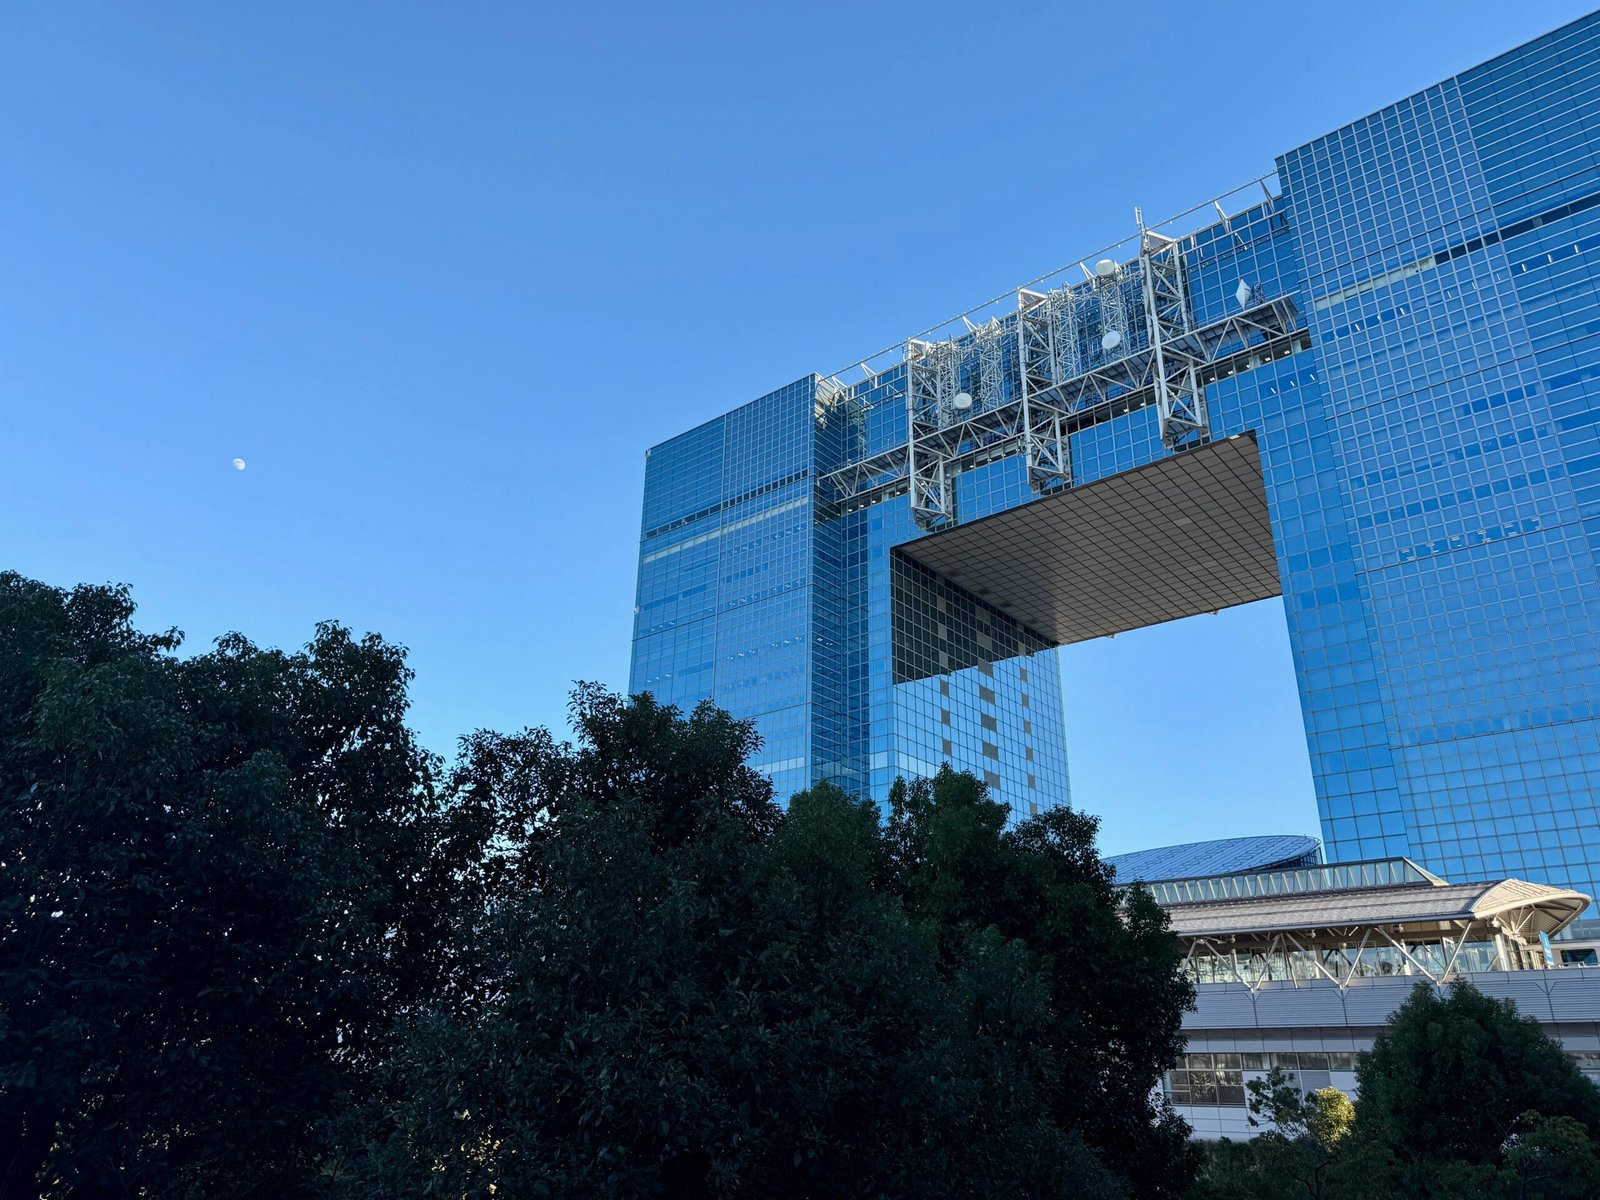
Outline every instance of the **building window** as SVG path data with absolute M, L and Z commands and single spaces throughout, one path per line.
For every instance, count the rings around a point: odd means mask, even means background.
M 995 759 L 999 758 L 999 748 L 997 744 L 986 741 L 982 743 L 982 752 L 984 756 Z
M 1246 1105 L 1243 1072 L 1264 1073 L 1276 1065 L 1290 1072 L 1290 1084 L 1305 1092 L 1332 1085 L 1330 1071 L 1354 1071 L 1356 1055 L 1352 1052 L 1286 1053 L 1201 1053 L 1180 1056 L 1176 1068 L 1166 1075 L 1167 1094 L 1174 1104 L 1226 1106 L 1242 1108 Z
M 991 704 L 995 704 L 995 694 L 994 690 L 986 686 L 980 686 L 978 690 L 980 702 Z M 1023 706 L 1027 708 L 1027 697 L 1023 696 Z
M 981 714 L 980 721 L 983 728 L 990 731 L 997 731 L 997 720 L 995 716 L 988 714 Z
M 951 739 L 946 738 L 941 741 L 941 753 L 947 757 L 952 756 L 952 743 Z
M 997 773 L 989 771 L 985 771 L 984 776 L 984 780 L 987 786 L 992 790 L 998 789 L 1000 785 L 1000 777 Z
M 1167 1093 L 1174 1104 L 1221 1106 L 1244 1108 L 1246 1103 L 1241 1058 L 1239 1054 L 1190 1054 L 1179 1057 L 1180 1067 L 1168 1073 Z

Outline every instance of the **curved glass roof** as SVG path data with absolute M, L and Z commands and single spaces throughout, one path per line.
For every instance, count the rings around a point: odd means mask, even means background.
M 1153 882 L 1226 875 L 1316 865 L 1321 862 L 1318 839 L 1303 835 L 1280 834 L 1231 838 L 1183 844 L 1111 856 L 1104 860 L 1112 867 L 1117 883 Z

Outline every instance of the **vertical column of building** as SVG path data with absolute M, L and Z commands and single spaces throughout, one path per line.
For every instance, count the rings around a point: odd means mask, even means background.
M 764 743 L 751 764 L 771 776 L 780 801 L 811 783 L 812 536 L 814 507 L 813 444 L 814 378 L 808 377 L 652 449 L 648 457 L 631 688 L 686 709 L 709 698 L 736 716 L 751 720 Z
M 631 693 L 649 692 L 662 702 L 688 709 L 711 695 L 715 671 L 725 418 L 717 418 L 653 448 L 647 453 L 630 687 Z
M 1316 470 L 1335 479 L 1344 499 L 1360 611 L 1381 670 L 1380 705 L 1399 785 L 1398 812 L 1344 813 L 1322 796 L 1331 857 L 1404 850 L 1447 875 L 1469 879 L 1510 872 L 1593 888 L 1600 848 L 1584 851 L 1582 865 L 1539 831 L 1556 821 L 1576 845 L 1597 840 L 1585 745 L 1594 743 L 1596 573 L 1549 398 L 1511 270 L 1517 214 L 1500 209 L 1531 190 L 1506 166 L 1494 184 L 1478 153 L 1496 103 L 1559 109 L 1571 105 L 1572 93 L 1526 77 L 1496 85 L 1540 53 L 1536 44 L 1492 64 L 1474 85 L 1478 115 L 1469 118 L 1462 85 L 1452 80 L 1284 156 L 1279 165 L 1305 271 L 1305 294 L 1325 393 L 1329 456 Z M 1559 188 L 1529 201 L 1531 207 L 1570 201 Z
M 1487 685 L 1503 693 L 1498 712 L 1472 715 L 1472 734 L 1449 752 L 1427 759 L 1430 774 L 1457 773 L 1515 824 L 1517 840 L 1532 877 L 1568 882 L 1593 895 L 1600 884 L 1600 721 L 1600 364 L 1600 15 L 1591 15 L 1460 77 L 1461 101 L 1493 215 L 1492 245 L 1482 252 L 1519 319 L 1505 329 L 1521 368 L 1507 390 L 1522 388 L 1526 398 L 1490 406 L 1490 392 L 1470 398 L 1487 453 L 1510 442 L 1539 449 L 1506 482 L 1528 473 L 1562 477 L 1552 490 L 1565 503 L 1559 512 L 1508 512 L 1495 522 L 1499 536 L 1456 530 L 1449 554 L 1496 563 L 1512 584 L 1483 597 L 1501 665 Z M 1458 828 L 1462 819 L 1451 812 L 1441 819 L 1441 834 Z M 1519 424 L 1510 415 L 1523 405 L 1537 418 Z M 1484 549 L 1453 544 L 1472 536 L 1485 536 Z M 1498 845 L 1479 856 L 1495 864 Z
M 812 779 L 829 781 L 856 795 L 867 795 L 868 713 L 867 697 L 865 584 L 866 566 L 865 512 L 842 513 L 817 509 L 812 536 Z M 866 434 L 867 407 L 863 400 L 830 383 L 819 386 L 815 438 L 815 472 L 820 477 L 861 456 Z
M 764 742 L 750 764 L 771 777 L 780 802 L 811 783 L 811 606 L 814 493 L 813 450 L 814 378 L 808 377 L 732 412 L 727 416 L 722 488 L 724 505 L 717 626 L 717 660 L 712 694 L 720 707 L 753 721 Z

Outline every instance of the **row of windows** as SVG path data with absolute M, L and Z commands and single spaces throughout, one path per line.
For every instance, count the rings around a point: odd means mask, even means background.
M 1323 1054 L 1243 1054 L 1185 1055 L 1179 1060 L 1188 1063 L 1215 1060 L 1217 1066 L 1185 1066 L 1166 1073 L 1163 1089 L 1172 1104 L 1246 1108 L 1248 1095 L 1245 1085 L 1245 1072 L 1263 1075 L 1276 1064 L 1289 1072 L 1289 1085 L 1305 1093 L 1333 1085 L 1332 1071 L 1354 1072 L 1355 1055 L 1346 1051 Z M 1298 1063 L 1319 1063 L 1328 1065 L 1292 1065 Z

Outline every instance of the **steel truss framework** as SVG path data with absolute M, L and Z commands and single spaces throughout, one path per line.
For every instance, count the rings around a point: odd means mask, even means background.
M 1072 483 L 1069 435 L 1075 430 L 1155 403 L 1164 444 L 1172 451 L 1199 444 L 1209 438 L 1204 390 L 1207 383 L 1310 346 L 1296 306 L 1288 297 L 1242 304 L 1241 311 L 1197 328 L 1193 322 L 1181 241 L 1142 228 L 1136 279 L 1144 306 L 1136 323 L 1127 309 L 1128 264 L 1082 285 L 1041 292 L 1018 290 L 1016 316 L 972 327 L 959 337 L 933 342 L 912 339 L 903 348 L 908 434 L 906 443 L 837 470 L 820 480 L 821 499 L 845 512 L 909 490 L 914 518 L 926 530 L 955 524 L 955 477 L 960 471 L 1017 454 L 1026 455 L 1028 485 L 1041 495 Z M 1097 333 L 1116 331 L 1122 356 L 1105 362 L 1097 341 L 1084 335 L 1091 323 Z
M 1197 374 L 1205 361 L 1203 351 L 1186 340 L 1193 326 L 1184 271 L 1183 253 L 1179 241 L 1142 229 L 1140 261 L 1144 284 L 1144 296 L 1161 437 L 1169 451 L 1209 436 L 1203 392 Z
M 969 443 L 992 445 L 1011 442 L 1025 432 L 1024 410 L 1010 400 L 1010 383 L 1006 369 L 1006 345 L 1011 331 L 996 318 L 958 338 L 937 342 L 910 341 L 906 348 L 906 387 L 909 436 L 905 459 L 915 519 L 926 528 L 954 521 L 954 464 Z
M 1225 965 L 1230 980 L 1256 990 L 1268 983 L 1322 978 L 1342 989 L 1371 973 L 1362 971 L 1364 951 L 1391 949 L 1403 965 L 1402 974 L 1413 974 L 1441 985 L 1457 975 L 1464 949 L 1470 945 L 1492 945 L 1496 970 L 1534 969 L 1543 962 L 1534 927 L 1536 915 L 1532 910 L 1521 913 L 1510 911 L 1491 918 L 1440 922 L 1425 931 L 1371 924 L 1276 932 L 1244 939 L 1201 937 L 1191 939 L 1185 960 L 1192 972 L 1201 959 Z M 1311 967 L 1311 976 L 1295 973 L 1293 962 Z

